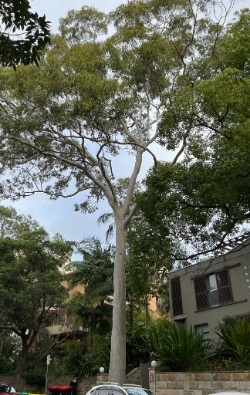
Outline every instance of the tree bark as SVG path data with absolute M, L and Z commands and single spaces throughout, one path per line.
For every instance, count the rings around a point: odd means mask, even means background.
M 14 382 L 14 386 L 17 391 L 20 385 L 20 382 L 21 378 L 24 368 L 26 362 L 29 349 L 26 338 L 26 336 L 24 340 L 22 337 L 22 350 L 20 355 L 19 355 L 17 363 L 17 367 L 15 371 Z
M 126 291 L 125 270 L 126 248 L 126 231 L 124 221 L 123 211 L 121 208 L 115 213 L 116 233 L 116 249 L 113 280 L 114 289 L 113 302 L 113 315 L 112 319 L 113 323 L 112 327 L 110 360 L 109 375 L 109 381 L 113 382 L 117 382 L 122 385 L 125 381 L 126 369 Z

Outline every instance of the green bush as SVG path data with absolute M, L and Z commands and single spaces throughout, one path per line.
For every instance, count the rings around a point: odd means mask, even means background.
M 45 370 L 37 370 L 33 371 L 28 371 L 24 372 L 23 377 L 24 378 L 26 383 L 30 385 L 44 386 L 45 384 L 45 374 L 46 374 Z
M 140 363 L 149 362 L 151 358 L 152 349 L 149 336 L 149 325 L 144 321 L 137 321 L 131 331 L 130 327 L 127 331 L 126 342 L 126 366 L 128 372 L 136 367 L 140 366 Z
M 16 363 L 8 357 L 8 358 L 4 356 L 1 358 L 0 359 L 0 374 L 3 374 L 10 373 L 14 372 L 16 367 Z
M 215 354 L 215 348 L 211 342 L 203 339 L 202 334 L 194 330 L 183 325 L 177 327 L 173 324 L 169 323 L 165 324 L 161 322 L 152 332 L 151 338 L 155 353 L 162 365 L 167 366 L 172 371 L 177 371 L 200 370 L 201 366 L 204 366 L 204 361 L 212 358 Z
M 221 352 L 224 358 L 228 359 L 232 359 L 236 361 L 242 365 L 242 366 L 249 365 L 250 361 L 250 323 L 249 319 L 235 318 L 229 318 L 225 323 L 219 324 L 216 332 L 219 337 L 220 343 L 219 341 Z
M 159 358 L 164 360 L 165 351 L 162 349 L 164 349 L 166 345 L 166 341 L 168 334 L 168 328 L 172 325 L 168 318 L 161 318 L 151 321 L 149 328 L 149 334 L 150 342 L 152 350 L 152 356 L 155 360 L 155 358 Z
M 77 342 L 73 341 L 67 342 L 59 349 L 57 351 L 53 356 L 53 361 L 50 367 L 50 372 L 58 376 L 68 374 L 72 375 L 73 374 L 77 375 L 80 378 L 91 376 L 97 374 L 97 373 L 102 365 L 105 369 L 105 371 L 108 371 L 109 362 L 110 354 L 110 336 L 103 336 L 99 338 L 96 336 L 94 339 L 92 348 L 87 348 L 85 342 Z

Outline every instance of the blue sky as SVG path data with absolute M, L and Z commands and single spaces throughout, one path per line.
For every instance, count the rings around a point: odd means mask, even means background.
M 66 16 L 68 10 L 75 9 L 75 10 L 80 9 L 85 5 L 93 7 L 98 9 L 104 12 L 108 12 L 114 9 L 124 1 L 120 0 L 31 0 L 30 3 L 33 9 L 40 14 L 46 14 L 47 19 L 51 21 L 53 29 L 56 30 L 58 23 L 59 18 Z
M 105 240 L 106 226 L 97 224 L 97 219 L 99 215 L 110 210 L 106 204 L 101 204 L 98 212 L 93 214 L 86 215 L 74 211 L 75 198 L 69 199 L 59 199 L 56 201 L 50 200 L 46 195 L 37 195 L 26 198 L 15 203 L 9 202 L 2 203 L 15 207 L 18 213 L 27 215 L 29 214 L 43 226 L 52 235 L 56 233 L 62 234 L 65 239 L 79 241 L 85 237 L 92 236 L 98 237 Z M 36 0 L 31 0 L 32 9 L 40 14 L 46 14 L 47 19 L 51 21 L 52 31 L 56 32 L 58 25 L 59 18 L 66 16 L 68 10 L 73 9 L 79 9 L 84 5 L 91 6 L 107 13 L 125 1 L 120 0 Z M 119 159 L 119 170 L 123 173 L 128 166 L 128 157 Z M 235 9 L 249 7 L 249 0 L 238 0 Z M 144 174 L 146 173 L 146 169 L 150 167 L 152 163 L 146 155 L 144 167 Z M 161 150 L 160 154 L 166 158 L 166 151 Z

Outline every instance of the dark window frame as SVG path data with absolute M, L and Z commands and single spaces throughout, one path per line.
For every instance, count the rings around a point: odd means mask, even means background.
M 181 289 L 180 281 L 180 277 L 173 277 L 175 278 L 171 278 L 171 292 L 172 300 L 173 316 L 177 316 L 183 314 L 182 296 Z
M 195 295 L 196 301 L 197 311 L 199 311 L 225 305 L 231 303 L 233 303 L 233 299 L 232 290 L 229 272 L 228 268 L 223 268 L 221 270 L 209 273 L 205 275 L 196 277 L 194 279 L 194 285 Z M 210 276 L 215 276 L 216 280 L 218 296 L 218 304 L 211 305 L 209 299 L 209 295 L 212 291 L 208 289 L 208 280 Z

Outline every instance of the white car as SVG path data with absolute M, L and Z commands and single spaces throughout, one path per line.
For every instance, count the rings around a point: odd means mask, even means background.
M 135 384 L 125 384 L 121 387 L 118 383 L 106 382 L 105 383 L 92 387 L 87 393 L 86 395 L 156 395 L 149 389 L 147 389 Z
M 16 391 L 11 385 L 3 383 L 0 383 L 0 394 L 10 394 L 14 395 L 15 394 L 17 395 L 17 392 Z

